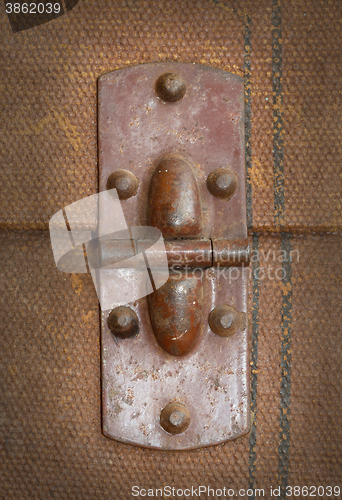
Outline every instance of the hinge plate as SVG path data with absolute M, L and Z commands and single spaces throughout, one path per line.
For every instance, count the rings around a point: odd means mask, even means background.
M 121 202 L 127 226 L 148 226 L 147 204 L 150 181 L 158 158 L 170 152 L 182 155 L 193 165 L 202 206 L 203 222 L 202 238 L 235 240 L 247 237 L 244 152 L 244 97 L 243 80 L 238 76 L 202 65 L 181 63 L 153 63 L 115 71 L 99 78 L 98 92 L 99 118 L 99 173 L 100 191 L 106 190 L 108 177 L 117 169 L 129 170 L 139 179 L 139 188 L 136 195 Z M 198 448 L 219 443 L 242 436 L 249 431 L 249 407 L 248 343 L 246 321 L 241 322 L 235 334 L 229 338 L 217 336 L 209 327 L 208 318 L 211 311 L 222 303 L 232 305 L 245 319 L 247 310 L 247 269 L 240 267 L 203 268 L 199 267 L 203 277 L 204 303 L 200 338 L 192 351 L 181 357 L 171 356 L 162 349 L 153 335 L 147 297 L 128 305 L 138 315 L 140 330 L 136 337 L 128 339 L 115 338 L 107 325 L 109 311 L 101 311 L 101 326 L 103 431 L 106 436 L 123 442 L 142 446 L 169 450 Z M 237 191 L 228 201 L 217 198 L 208 191 L 206 181 L 211 171 L 228 166 L 237 177 Z M 175 71 L 186 82 L 187 90 L 183 99 L 176 103 L 164 102 L 155 93 L 155 83 L 160 74 Z M 190 415 L 190 424 L 184 432 L 175 435 L 165 431 L 160 422 L 161 411 L 170 403 L 175 401 L 185 405 Z

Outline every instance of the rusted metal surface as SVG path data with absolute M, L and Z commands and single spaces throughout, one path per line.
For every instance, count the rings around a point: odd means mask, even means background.
M 233 306 L 238 313 L 246 313 L 247 274 L 233 262 L 237 255 L 244 256 L 247 263 L 244 159 L 243 110 L 243 83 L 240 77 L 200 65 L 171 63 L 162 63 L 133 67 L 106 75 L 99 80 L 99 134 L 100 190 L 106 189 L 108 177 L 117 169 L 129 170 L 140 182 L 135 196 L 121 202 L 128 226 L 155 225 L 161 228 L 166 238 L 165 247 L 173 271 L 163 292 L 159 289 L 148 297 L 130 304 L 139 319 L 139 335 L 129 339 L 114 338 L 107 325 L 108 311 L 101 311 L 102 335 L 103 431 L 106 436 L 129 443 L 160 449 L 190 449 L 222 442 L 245 434 L 249 428 L 249 407 L 247 337 L 246 325 L 241 323 L 233 336 L 225 338 L 215 334 L 209 327 L 208 318 L 212 310 L 223 304 Z M 236 178 L 236 190 L 229 200 L 216 197 L 208 191 L 207 178 L 211 172 L 223 168 L 229 169 Z M 185 405 L 191 418 L 188 428 L 178 434 L 169 433 L 161 424 L 161 412 L 170 404 Z M 186 91 L 181 100 L 165 102 L 156 92 L 156 81 L 166 73 L 177 73 L 185 83 Z M 191 224 L 181 222 L 179 232 L 177 216 L 165 223 L 168 211 L 180 212 L 177 204 L 170 208 L 174 197 L 179 203 L 190 203 Z M 189 325 L 191 331 L 182 355 L 169 354 L 164 348 L 172 349 L 172 338 L 181 339 Z M 135 287 L 135 274 L 127 269 L 127 277 Z M 182 193 L 189 185 L 191 195 L 185 202 Z M 185 240 L 182 232 L 192 226 Z M 223 261 L 234 267 L 223 269 Z M 172 294 L 172 305 L 164 306 Z M 171 418 L 176 424 L 179 415 Z M 217 268 L 213 268 L 214 256 Z
M 212 254 L 212 243 L 210 239 L 189 239 L 185 240 L 179 239 L 173 240 L 165 240 L 165 249 L 168 261 L 168 266 L 173 269 L 184 268 L 194 268 L 198 267 L 203 268 L 211 267 L 213 259 Z M 101 241 L 101 262 L 103 266 L 111 265 L 120 262 L 123 268 L 132 266 L 128 263 L 124 261 L 136 255 L 136 248 L 140 251 L 150 248 L 150 254 L 152 258 L 159 258 L 154 254 L 160 250 L 151 248 L 153 241 L 147 240 L 127 240 L 105 240 Z M 145 265 L 143 261 L 139 264 Z
M 173 269 L 184 268 L 207 268 L 212 266 L 212 244 L 210 239 L 185 239 L 187 240 L 178 239 L 176 240 L 165 240 L 165 248 L 169 267 Z
M 146 200 L 152 174 L 163 155 L 169 153 L 178 153 L 194 166 L 194 172 L 202 206 L 203 238 L 226 238 L 231 239 L 247 237 L 246 220 L 244 149 L 243 83 L 241 78 L 235 75 L 198 64 L 168 63 L 158 63 L 131 67 L 110 73 L 99 78 L 98 86 L 99 190 L 105 191 L 108 177 L 117 169 L 125 169 L 133 173 L 139 181 L 137 195 L 121 202 L 128 226 L 148 225 Z M 221 167 L 228 168 L 233 171 L 237 179 L 237 190 L 228 203 L 211 195 L 206 186 L 207 177 L 214 170 Z M 181 101 L 172 103 L 162 101 L 155 93 L 155 83 L 160 75 L 167 72 L 178 72 L 186 82 L 188 89 Z
M 241 268 L 232 268 L 235 272 L 229 287 L 225 286 L 227 279 L 212 269 L 204 275 L 205 290 L 211 290 L 211 295 L 206 296 L 203 306 L 203 328 L 195 349 L 181 357 L 168 355 L 159 345 L 153 334 L 146 299 L 130 305 L 139 318 L 140 328 L 139 335 L 131 339 L 114 339 L 107 325 L 108 312 L 102 312 L 103 433 L 107 436 L 125 442 L 154 448 L 171 449 L 190 449 L 209 445 L 238 437 L 249 431 L 249 386 L 247 366 L 248 362 L 247 350 L 248 346 L 246 330 L 239 330 L 230 338 L 222 338 L 212 332 L 208 323 L 209 314 L 218 304 L 231 304 L 240 312 L 246 310 L 246 277 Z M 167 434 L 160 426 L 159 417 L 162 410 L 171 401 L 177 401 L 186 405 L 191 415 L 191 423 L 187 431 L 175 437 Z
M 221 266 L 219 267 L 242 266 L 248 266 L 250 258 L 250 247 L 249 243 L 247 239 L 235 240 L 234 241 L 223 239 L 212 239 L 213 265 L 214 267 Z
M 194 273 L 185 273 L 181 271 L 175 273 L 171 273 L 168 281 L 159 289 L 149 295 L 148 299 L 151 322 L 154 334 L 160 346 L 168 353 L 175 356 L 180 356 L 188 353 L 194 346 L 198 339 L 203 328 L 203 317 L 202 317 L 204 297 L 204 283 L 201 275 L 199 276 Z
M 250 253 L 250 247 L 247 239 L 236 240 L 220 239 L 199 239 L 173 239 L 165 240 L 165 249 L 169 268 L 173 269 L 186 268 L 184 269 L 219 267 L 241 267 L 249 265 Z M 152 248 L 154 241 L 146 239 L 142 240 L 126 239 L 119 240 L 103 239 L 100 244 L 101 256 L 96 255 L 97 259 L 101 258 L 101 263 L 103 266 L 115 264 L 120 262 L 123 268 L 132 266 L 124 261 L 136 255 L 137 250 L 142 251 L 148 248 L 151 256 L 157 258 L 156 252 L 161 250 Z M 88 253 L 90 259 L 96 257 Z M 146 264 L 142 262 L 143 266 Z
M 169 154 L 158 163 L 152 175 L 148 197 L 148 206 L 149 224 L 156 227 L 161 230 L 164 237 L 182 238 L 200 236 L 202 229 L 202 212 L 198 189 L 195 177 L 189 164 L 185 159 L 178 155 Z

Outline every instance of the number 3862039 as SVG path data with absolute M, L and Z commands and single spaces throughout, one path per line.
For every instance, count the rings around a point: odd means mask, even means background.
M 21 3 L 23 4 L 15 3 L 6 3 L 6 13 L 11 14 L 11 13 L 22 14 L 52 14 L 52 13 L 56 14 L 60 13 L 61 7 L 60 3 L 49 3 L 45 4 L 41 3 Z

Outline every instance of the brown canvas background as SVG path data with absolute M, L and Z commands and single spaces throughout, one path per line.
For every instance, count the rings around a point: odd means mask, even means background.
M 0 343 L 0 499 L 64 499 L 131 498 L 131 486 L 158 487 L 168 484 L 181 488 L 203 484 L 218 488 L 266 488 L 282 485 L 341 485 L 342 456 L 341 407 L 341 260 L 341 24 L 342 4 L 337 0 L 233 2 L 187 1 L 82 1 L 65 16 L 36 28 L 12 35 L 3 3 L 0 7 L 1 32 L 0 93 L 1 106 L 0 235 L 1 272 Z M 47 229 L 50 216 L 67 204 L 97 192 L 97 146 L 96 81 L 101 74 L 132 64 L 166 60 L 203 63 L 245 76 L 246 92 L 251 91 L 251 162 L 247 166 L 252 197 L 249 209 L 251 244 L 260 251 L 260 259 L 252 266 L 269 270 L 269 277 L 250 280 L 249 328 L 251 333 L 251 368 L 253 417 L 252 434 L 235 442 L 190 452 L 158 452 L 121 444 L 102 437 L 100 421 L 100 365 L 98 304 L 90 276 L 61 274 L 54 265 Z M 286 245 L 299 252 L 299 262 L 281 264 L 267 252 L 280 250 Z M 290 282 L 272 277 L 280 265 L 291 275 Z M 274 128 L 275 109 L 283 129 L 279 139 Z M 282 88 L 274 89 L 274 75 L 282 70 Z M 276 141 L 284 147 L 281 159 L 273 155 Z M 274 182 L 280 174 L 284 188 L 279 195 Z M 281 37 L 275 37 L 280 17 Z M 275 60 L 280 46 L 282 59 Z

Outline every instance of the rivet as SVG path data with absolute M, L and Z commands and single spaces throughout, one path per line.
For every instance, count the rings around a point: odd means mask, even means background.
M 108 326 L 112 333 L 116 336 L 122 338 L 128 338 L 134 336 L 138 333 L 139 329 L 139 322 L 137 314 L 130 307 L 124 306 L 119 306 L 111 311 L 108 318 Z
M 156 81 L 155 90 L 159 98 L 167 102 L 177 102 L 181 100 L 184 96 L 186 92 L 186 84 L 184 80 L 181 76 L 177 74 L 172 72 L 168 72 L 161 75 Z
M 139 182 L 135 175 L 131 172 L 127 170 L 118 169 L 109 176 L 107 182 L 107 190 L 116 188 L 118 193 L 119 198 L 124 200 L 129 198 L 133 196 L 137 193 Z
M 209 192 L 214 196 L 223 199 L 229 199 L 235 192 L 237 188 L 237 179 L 234 173 L 230 169 L 221 167 L 214 170 L 210 173 L 207 179 L 207 187 Z
M 171 434 L 178 434 L 182 433 L 189 427 L 190 423 L 190 414 L 188 410 L 184 404 L 171 402 L 166 406 L 162 409 L 160 416 L 160 423 L 163 429 L 167 432 Z
M 216 334 L 222 337 L 229 337 L 233 335 L 236 331 L 239 326 L 240 322 L 239 314 L 233 306 L 227 305 L 221 305 L 214 308 L 211 312 L 209 316 L 209 325 L 212 331 Z

